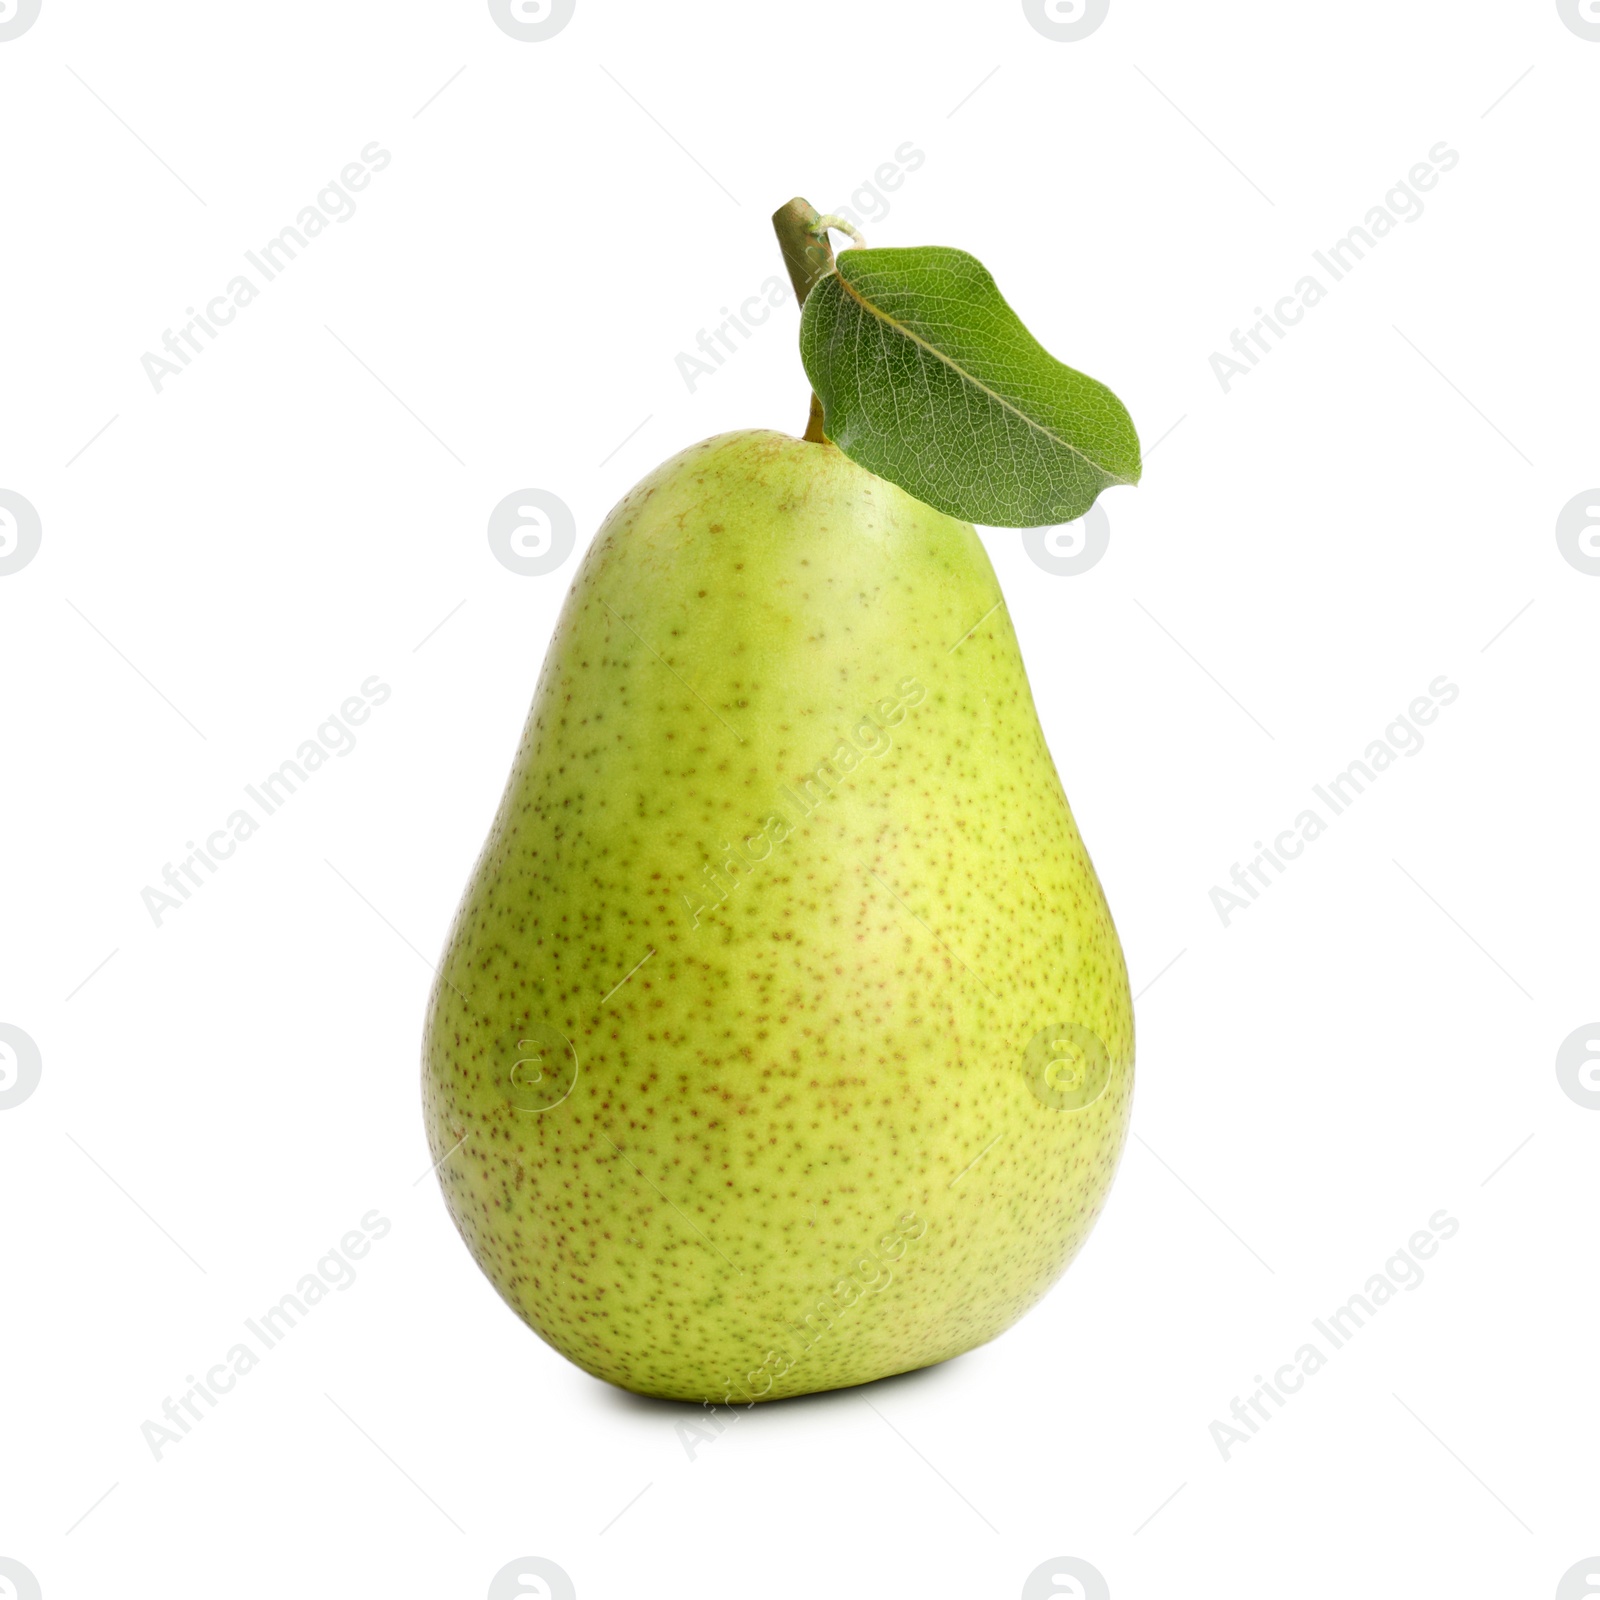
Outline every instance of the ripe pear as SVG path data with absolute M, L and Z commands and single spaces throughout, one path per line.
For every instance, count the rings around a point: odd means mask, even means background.
M 1132 1088 L 1133 1020 L 1124 960 L 1104 897 L 1047 749 L 1004 601 L 974 528 L 930 508 L 823 443 L 746 430 L 700 442 L 653 471 L 616 506 L 588 551 L 561 613 L 500 806 L 455 920 L 430 1003 L 423 1078 L 427 1130 L 450 1213 L 479 1265 L 510 1306 L 547 1342 L 587 1372 L 648 1396 L 738 1404 L 860 1384 L 946 1360 L 994 1338 L 1041 1298 L 1080 1248 L 1105 1200 L 1125 1136 Z

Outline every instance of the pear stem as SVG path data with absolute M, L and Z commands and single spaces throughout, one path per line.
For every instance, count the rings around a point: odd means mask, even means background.
M 813 392 L 810 403 L 810 409 L 807 425 L 802 437 L 804 442 L 823 443 L 827 442 L 824 430 L 824 413 L 819 397 Z
M 834 269 L 833 251 L 827 236 L 828 226 L 841 224 L 834 217 L 823 218 L 804 198 L 796 197 L 773 213 L 772 221 L 797 301 L 802 308 L 808 295 L 817 282 Z M 813 392 L 804 440 L 816 443 L 826 442 L 823 430 L 823 410 L 819 399 Z
M 805 199 L 796 197 L 773 213 L 772 221 L 797 301 L 803 307 L 806 298 L 814 284 L 834 268 L 833 254 L 821 216 Z

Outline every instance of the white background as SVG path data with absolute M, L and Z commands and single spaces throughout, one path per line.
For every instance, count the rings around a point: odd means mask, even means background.
M 1572 1564 L 1597 1554 L 1594 1237 L 1600 1116 L 1561 1090 L 1557 1047 L 1596 1017 L 1595 627 L 1600 581 L 1561 556 L 1558 513 L 1597 482 L 1595 115 L 1600 55 L 1549 3 L 1321 7 L 1124 1 L 1082 42 L 1047 39 L 1018 5 L 585 1 L 557 38 L 516 42 L 483 5 L 44 5 L 37 23 L 0 48 L 0 483 L 39 510 L 41 551 L 0 585 L 3 734 L 0 1019 L 37 1042 L 40 1086 L 1 1117 L 0 1554 L 29 1568 L 45 1596 L 481 1595 L 514 1557 L 557 1561 L 582 1597 L 1013 1595 L 1052 1557 L 1092 1562 L 1114 1596 L 1552 1595 Z M 603 513 L 653 464 L 704 435 L 805 421 L 792 303 L 691 393 L 674 358 L 780 269 L 767 215 L 793 193 L 858 212 L 872 244 L 952 243 L 978 253 L 1046 347 L 1119 392 L 1146 442 L 1144 485 L 1109 493 L 1110 551 L 1081 577 L 1043 574 L 1012 531 L 987 532 L 1062 776 L 1115 912 L 1140 1000 L 1135 1130 L 1103 1221 L 1068 1277 L 1015 1331 L 944 1369 L 745 1416 L 690 1459 L 675 1408 L 622 1396 L 564 1363 L 505 1309 L 455 1236 L 427 1167 L 417 1079 L 429 970 L 496 803 L 561 596 Z M 393 1228 L 330 1298 L 157 1463 L 140 1429 L 375 1207 Z M 394 692 L 336 758 L 158 928 L 140 896 L 374 673 Z M 393 160 L 334 224 L 159 395 L 140 362 L 374 139 Z M 1208 896 L 1443 673 L 1460 698 L 1259 900 L 1224 926 Z M 1460 1231 L 1285 1408 L 1225 1462 L 1208 1430 L 1442 1208 Z M 1443 140 L 1460 164 L 1229 394 L 1208 363 Z M 573 508 L 580 550 L 549 577 L 514 576 L 489 550 L 490 509 L 533 486 Z M 908 141 L 926 157 L 891 195 L 857 192 Z

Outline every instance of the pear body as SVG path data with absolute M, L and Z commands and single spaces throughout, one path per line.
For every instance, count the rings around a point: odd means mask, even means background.
M 449 1211 L 478 1263 L 510 1306 L 549 1343 L 591 1374 L 648 1395 L 734 1404 L 852 1385 L 941 1361 L 994 1338 L 1041 1297 L 1081 1246 L 1106 1197 L 1125 1136 L 1134 1069 L 1132 1012 L 1121 946 L 1041 732 L 1015 637 L 989 561 L 972 527 L 932 510 L 827 446 L 755 430 L 708 439 L 655 470 L 615 508 L 586 555 L 560 617 L 502 801 L 448 940 L 429 1010 L 422 1074 L 427 1131 Z

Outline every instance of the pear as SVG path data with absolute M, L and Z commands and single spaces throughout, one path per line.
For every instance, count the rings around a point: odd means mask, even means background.
M 423 1070 L 427 1131 L 451 1217 L 502 1298 L 547 1342 L 588 1373 L 648 1396 L 738 1404 L 854 1385 L 943 1361 L 993 1339 L 1040 1299 L 1080 1248 L 1105 1200 L 1124 1139 L 1132 1091 L 1133 1025 L 1125 963 L 1105 900 L 1052 763 L 996 576 L 974 531 L 855 464 L 830 443 L 749 430 L 705 440 L 657 468 L 614 509 L 587 553 L 559 619 L 502 801 L 455 920 L 430 1003 Z

